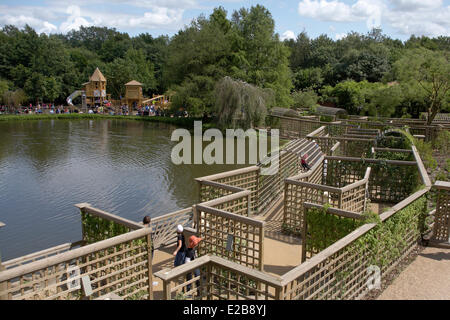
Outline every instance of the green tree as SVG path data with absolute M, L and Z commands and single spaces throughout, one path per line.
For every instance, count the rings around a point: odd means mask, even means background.
M 292 102 L 290 95 L 290 91 L 292 87 L 291 72 L 288 64 L 289 50 L 283 43 L 279 41 L 278 35 L 274 31 L 274 21 L 269 11 L 261 5 L 251 6 L 250 11 L 244 8 L 234 12 L 232 22 L 242 40 L 239 43 L 244 54 L 244 58 L 238 66 L 238 71 L 233 76 L 251 84 L 264 88 L 269 88 L 273 90 L 275 94 L 276 104 L 281 107 L 288 107 Z
M 296 91 L 292 93 L 293 105 L 293 107 L 298 108 L 310 108 L 316 105 L 318 101 L 318 97 L 316 93 L 311 89 L 307 89 L 307 90 L 300 91 Z
M 47 97 L 46 79 L 42 74 L 34 72 L 31 76 L 25 83 L 24 88 L 26 93 L 29 97 L 34 98 L 35 103 L 39 103 L 39 101 L 43 101 L 44 97 Z
M 245 129 L 263 124 L 267 113 L 267 108 L 271 105 L 273 98 L 273 92 L 269 89 L 262 89 L 250 84 L 238 80 L 234 80 L 229 77 L 225 77 L 218 82 L 215 89 L 216 99 L 215 112 L 217 116 L 219 125 L 223 128 L 234 127 L 240 127 Z
M 450 97 L 450 60 L 450 54 L 447 52 L 432 51 L 421 48 L 408 51 L 400 60 L 395 63 L 395 71 L 399 80 L 413 84 L 417 84 L 417 88 L 419 88 L 427 103 L 427 123 L 431 124 L 437 114 L 440 110 L 448 108 Z
M 324 80 L 322 73 L 322 69 L 317 67 L 313 68 L 301 69 L 294 74 L 294 86 L 296 90 L 303 89 L 311 88 L 317 90 L 321 88 L 323 84 Z
M 50 102 L 54 103 L 55 99 L 61 94 L 61 83 L 54 77 L 48 77 L 45 81 L 45 91 L 46 93 L 45 98 L 49 100 Z

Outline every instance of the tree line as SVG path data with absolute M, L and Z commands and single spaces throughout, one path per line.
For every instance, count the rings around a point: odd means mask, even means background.
M 132 37 L 113 28 L 99 27 L 81 27 L 66 34 L 38 34 L 29 25 L 21 29 L 9 25 L 0 30 L 0 98 L 2 103 L 16 105 L 24 103 L 50 102 L 64 103 L 67 96 L 86 82 L 97 66 L 107 78 L 107 91 L 116 99 L 124 95 L 124 84 L 133 79 L 143 83 L 144 94 L 165 93 L 172 95 L 172 108 L 184 108 L 191 114 L 213 113 L 222 110 L 236 111 L 236 107 L 227 107 L 220 99 L 226 99 L 225 93 L 231 94 L 230 88 L 258 99 L 265 99 L 264 103 L 246 103 L 244 98 L 239 98 L 243 105 L 263 105 L 267 107 L 310 108 L 319 102 L 344 108 L 350 113 L 377 116 L 418 117 L 421 112 L 435 113 L 440 110 L 449 111 L 450 37 L 433 38 L 412 36 L 404 42 L 385 36 L 380 29 L 374 29 L 366 34 L 352 32 L 340 40 L 333 40 L 324 34 L 314 39 L 302 31 L 296 39 L 281 41 L 275 30 L 275 23 L 270 12 L 263 6 L 257 5 L 234 11 L 229 19 L 223 7 L 216 8 L 210 16 L 201 15 L 172 37 L 164 36 L 154 37 L 147 33 Z

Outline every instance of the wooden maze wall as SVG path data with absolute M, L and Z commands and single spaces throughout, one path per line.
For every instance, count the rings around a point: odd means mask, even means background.
M 80 279 L 84 276 L 88 276 L 92 287 L 90 298 L 96 298 L 112 292 L 126 299 L 150 299 L 152 295 L 151 278 L 152 280 L 150 230 L 145 228 L 92 244 L 51 257 L 8 270 L 0 273 L 0 286 L 2 290 L 1 295 L 8 300 L 23 300 L 28 299 L 51 300 L 55 299 L 64 300 L 80 299 L 85 294 Z
M 397 203 L 410 195 L 419 184 L 419 173 L 415 161 L 394 161 L 386 160 L 364 159 L 345 157 L 326 157 L 327 163 L 325 182 L 328 185 L 339 187 L 349 184 L 361 179 L 367 167 L 371 167 L 371 172 L 369 182 L 369 196 L 372 201 L 377 202 Z
M 439 181 L 435 184 L 436 200 L 436 211 L 434 216 L 434 220 L 432 240 L 438 242 L 444 242 L 450 243 L 450 183 L 448 182 Z
M 197 234 L 203 239 L 200 243 L 198 249 L 199 256 L 210 254 L 216 255 L 245 266 L 259 270 L 263 269 L 264 222 L 245 217 L 223 210 L 206 206 L 203 204 L 196 205 L 197 217 Z

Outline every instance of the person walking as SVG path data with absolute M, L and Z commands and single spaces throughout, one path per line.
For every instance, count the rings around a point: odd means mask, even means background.
M 193 235 L 193 236 L 189 237 L 188 248 L 187 246 L 185 263 L 192 261 L 196 258 L 196 248 L 202 239 Z M 199 267 L 194 270 L 194 277 L 199 277 L 200 273 Z M 190 281 L 192 278 L 192 273 L 188 273 L 186 276 L 187 281 Z M 191 284 L 187 284 L 187 291 L 189 292 L 192 288 Z M 196 287 L 199 288 L 200 286 L 200 281 L 196 279 Z
M 176 249 L 173 254 L 175 257 L 174 263 L 174 267 L 176 267 L 185 263 L 186 251 L 185 240 L 184 235 L 183 233 L 184 229 L 182 225 L 178 225 L 177 228 L 177 245 Z

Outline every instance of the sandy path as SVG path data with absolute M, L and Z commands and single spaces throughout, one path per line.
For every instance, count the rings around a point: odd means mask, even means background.
M 386 288 L 378 298 L 380 300 L 450 300 L 450 249 L 444 249 L 427 247 L 417 257 L 393 282 L 390 286 Z

